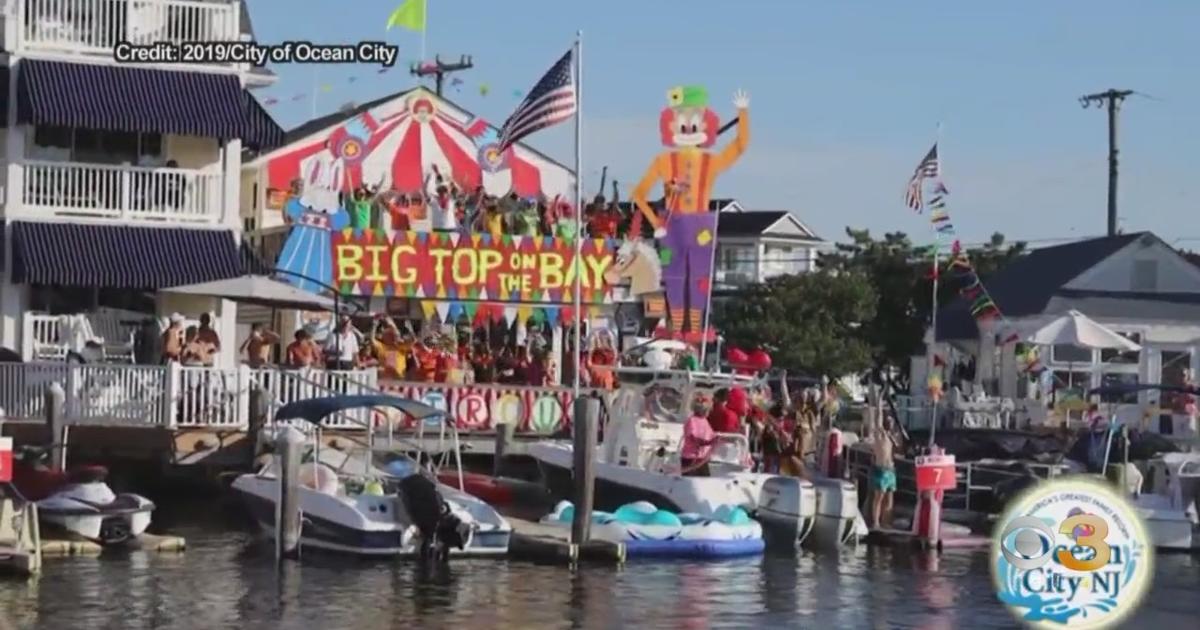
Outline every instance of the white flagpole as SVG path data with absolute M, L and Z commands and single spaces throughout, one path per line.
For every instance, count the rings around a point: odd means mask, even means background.
M 939 260 L 940 250 L 939 234 L 935 227 L 934 236 L 934 249 L 932 273 L 931 324 L 931 341 L 928 351 L 927 363 L 928 373 L 932 377 L 936 368 L 936 361 L 938 293 L 939 288 L 940 270 Z M 942 158 L 941 135 L 942 125 L 938 122 L 935 144 L 937 152 L 938 183 L 943 182 L 944 174 L 942 167 Z M 937 400 L 935 399 L 932 405 L 929 447 L 934 446 L 937 426 Z
M 718 246 L 718 237 L 720 217 L 721 213 L 719 208 L 714 216 L 713 253 L 710 264 L 709 285 L 709 292 L 706 298 L 706 305 L 701 332 L 699 366 L 700 371 L 706 371 L 705 362 L 707 354 L 707 335 L 711 321 L 712 297 L 715 286 L 715 270 L 719 251 Z M 720 360 L 718 355 L 718 366 Z
M 582 30 L 577 32 L 574 59 L 575 63 L 574 76 L 576 106 L 575 119 L 575 211 L 576 218 L 575 235 L 575 301 L 574 344 L 572 362 L 574 369 L 573 393 L 575 398 L 580 397 L 582 362 L 580 358 L 581 349 L 582 301 L 582 278 L 583 268 L 582 261 L 583 223 L 582 136 Z

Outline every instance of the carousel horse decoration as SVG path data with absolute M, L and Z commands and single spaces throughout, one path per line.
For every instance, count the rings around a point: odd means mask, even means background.
M 715 249 L 716 231 L 716 215 L 709 209 L 714 179 L 737 161 L 745 151 L 749 140 L 749 97 L 739 90 L 732 99 L 738 115 L 735 140 L 716 153 L 708 151 L 716 142 L 720 124 L 717 114 L 709 107 L 707 90 L 699 86 L 682 86 L 668 91 L 668 105 L 660 114 L 661 141 L 667 150 L 657 156 L 632 193 L 633 201 L 644 217 L 655 229 L 655 238 L 660 240 L 660 255 L 665 266 L 663 278 L 671 325 L 676 333 L 683 332 L 685 325 L 693 332 L 701 331 L 712 282 L 710 276 Z M 664 186 L 666 217 L 660 217 L 649 204 L 648 196 L 654 185 L 661 181 Z
M 345 168 L 343 160 L 324 155 L 307 163 L 298 195 L 292 195 L 283 210 L 291 227 L 276 264 L 277 268 L 288 272 L 285 279 L 300 289 L 318 293 L 328 290 L 333 281 L 332 232 L 347 227 L 350 215 L 341 204 L 339 190 L 344 178 Z
M 639 240 L 625 240 L 617 250 L 613 263 L 604 273 L 605 282 L 611 285 L 617 285 L 629 280 L 629 297 L 635 300 L 640 299 L 643 303 L 646 317 L 661 317 L 665 310 L 662 292 L 662 271 L 658 254 L 650 243 Z

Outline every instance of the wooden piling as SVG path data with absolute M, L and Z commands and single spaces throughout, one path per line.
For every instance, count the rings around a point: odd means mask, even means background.
M 572 422 L 574 434 L 574 513 L 571 542 L 582 545 L 590 540 L 590 525 L 594 502 L 594 492 L 595 476 L 594 464 L 596 452 L 597 431 L 600 409 L 599 401 L 591 397 L 582 397 L 575 398 Z
M 49 431 L 50 465 L 53 470 L 61 471 L 65 470 L 66 462 L 67 437 L 65 421 L 65 410 L 66 392 L 60 383 L 54 382 L 47 385 L 44 396 L 44 405 L 47 427 Z
M 276 544 L 276 558 L 279 563 L 286 557 L 293 557 L 298 553 L 300 545 L 301 517 L 299 498 L 299 472 L 304 442 L 304 436 L 294 428 L 286 426 L 276 436 L 276 453 L 278 464 L 277 473 L 279 484 L 279 495 L 277 503 L 275 540 Z
M 567 565 L 573 565 L 579 562 L 591 562 L 613 564 L 622 564 L 626 558 L 626 549 L 625 544 L 597 539 L 578 544 L 571 541 L 569 532 L 564 527 L 550 525 L 509 517 L 508 519 L 513 528 L 509 546 L 509 554 L 512 559 Z
M 495 425 L 495 438 L 493 462 L 493 477 L 501 477 L 504 469 L 505 459 L 515 438 L 515 431 L 516 427 L 515 423 L 506 422 Z

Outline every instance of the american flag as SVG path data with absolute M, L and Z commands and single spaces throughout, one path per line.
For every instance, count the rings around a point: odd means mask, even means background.
M 920 212 L 924 206 L 922 188 L 924 179 L 939 177 L 940 171 L 936 142 L 927 154 L 918 165 L 909 181 L 906 191 L 905 198 L 906 205 L 911 209 Z
M 535 132 L 562 122 L 570 118 L 575 114 L 577 107 L 573 67 L 574 49 L 565 54 L 537 83 L 509 118 L 505 122 L 501 130 L 500 149 L 501 153 L 514 143 Z

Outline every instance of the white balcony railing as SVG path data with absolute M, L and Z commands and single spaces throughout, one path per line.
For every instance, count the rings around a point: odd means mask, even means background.
M 20 207 L 6 209 L 10 218 L 21 215 L 39 218 L 68 217 L 116 218 L 133 221 L 184 223 L 218 223 L 223 215 L 222 174 L 215 170 L 193 170 L 174 168 L 157 168 L 27 160 L 18 166 L 23 171 Z
M 238 3 L 185 0 L 11 0 L 6 18 L 15 19 L 16 47 L 6 46 L 16 52 L 44 52 L 106 56 L 111 60 L 115 46 L 123 41 L 145 46 L 161 42 L 180 44 L 185 42 L 238 41 L 240 37 L 240 15 Z

